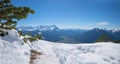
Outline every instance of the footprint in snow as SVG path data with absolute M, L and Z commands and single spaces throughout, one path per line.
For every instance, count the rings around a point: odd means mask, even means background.
M 110 60 L 103 58 L 104 61 L 109 62 L 110 62 Z
M 115 58 L 111 56 L 110 58 L 111 60 L 115 60 Z

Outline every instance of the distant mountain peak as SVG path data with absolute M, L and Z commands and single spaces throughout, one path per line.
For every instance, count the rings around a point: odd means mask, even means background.
M 36 27 L 28 26 L 23 26 L 16 28 L 19 30 L 21 30 L 32 31 L 37 30 L 43 31 L 50 30 L 59 30 L 59 28 L 55 25 L 49 25 L 51 26 L 45 25 L 40 25 Z
M 99 31 L 104 29 L 95 28 L 91 30 L 95 31 Z
M 110 31 L 108 29 L 102 28 L 95 28 L 91 30 L 98 31 L 102 31 L 100 30 L 105 31 Z
M 113 29 L 112 32 L 120 32 L 120 29 Z

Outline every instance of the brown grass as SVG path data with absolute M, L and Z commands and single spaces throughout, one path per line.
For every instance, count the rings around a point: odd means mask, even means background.
M 31 55 L 30 56 L 30 60 L 29 64 L 33 64 L 33 60 L 34 62 L 35 58 L 36 60 L 39 55 L 42 55 L 42 53 L 35 50 L 30 50 Z

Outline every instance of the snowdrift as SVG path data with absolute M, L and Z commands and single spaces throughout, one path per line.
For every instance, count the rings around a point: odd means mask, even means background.
M 23 42 L 21 38 L 19 36 L 17 32 L 18 31 L 12 30 L 8 30 L 9 35 L 2 37 L 0 37 L 0 64 L 28 64 L 30 55 L 29 49 L 31 48 L 28 46 L 28 44 L 21 45 Z
M 0 64 L 29 64 L 30 60 L 30 50 L 33 49 L 42 53 L 42 55 L 38 56 L 36 60 L 34 60 L 33 64 L 120 64 L 120 44 L 116 44 L 111 42 L 102 42 L 90 44 L 71 44 L 55 43 L 46 41 L 42 40 L 41 40 L 34 42 L 30 43 L 26 43 L 23 45 L 22 46 L 23 41 L 21 36 L 20 38 L 17 32 L 18 31 L 13 30 L 9 30 L 9 35 L 8 35 L 4 37 L 0 37 Z

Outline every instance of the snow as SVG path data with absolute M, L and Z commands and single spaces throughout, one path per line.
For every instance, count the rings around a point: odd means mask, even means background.
M 25 34 L 24 38 L 30 38 L 32 36 L 26 35 Z
M 19 37 L 16 31 L 14 30 L 8 30 L 9 34 L 9 35 L 4 37 L 0 37 L 0 64 L 28 64 L 30 55 L 30 51 L 29 53 L 30 48 L 27 44 L 21 45 L 22 41 Z
M 9 34 L 8 36 L 0 37 L 0 64 L 29 64 L 30 60 L 30 52 L 29 50 L 33 49 L 37 51 L 42 53 L 42 55 L 39 55 L 36 60 L 34 60 L 33 64 L 120 64 L 120 44 L 116 44 L 111 42 L 103 42 L 88 44 L 71 44 L 57 43 L 41 40 L 35 42 L 29 43 L 31 42 L 25 43 L 22 46 L 23 41 L 22 40 L 23 37 L 19 37 L 17 31 L 13 30 L 7 30 Z
M 120 28 L 116 29 L 113 29 L 112 31 L 113 33 L 118 32 L 120 32 Z
M 116 32 L 120 32 L 120 30 L 114 30 L 111 32 L 115 33 Z
M 44 53 L 44 55 L 41 55 L 35 62 L 35 64 L 49 64 L 47 63 L 52 64 L 120 64 L 120 44 L 116 44 L 109 42 L 96 43 L 92 44 L 70 44 L 54 43 L 46 41 L 41 41 L 43 40 L 36 42 L 32 44 L 35 50 L 36 50 L 40 51 Z
M 6 30 L 6 33 L 7 31 L 9 35 L 6 36 L 1 38 L 3 40 L 10 42 L 12 42 L 16 40 L 19 40 L 19 36 L 17 32 L 18 31 L 12 30 Z
M 55 29 L 58 30 L 58 27 L 56 25 L 52 25 L 48 26 L 49 25 L 45 25 L 43 26 L 41 25 L 36 27 L 28 26 L 22 26 L 17 28 L 18 30 L 29 31 L 36 31 L 34 30 L 44 31 L 48 30 L 51 31 Z

